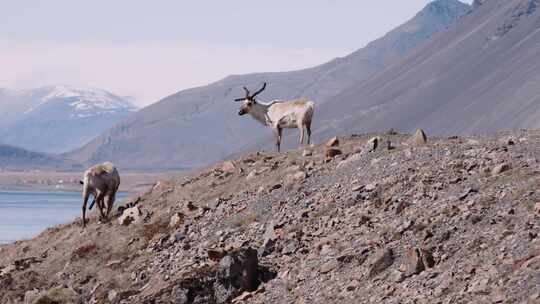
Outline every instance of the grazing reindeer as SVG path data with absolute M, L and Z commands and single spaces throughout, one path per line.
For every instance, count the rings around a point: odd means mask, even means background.
M 113 164 L 109 162 L 105 162 L 91 167 L 84 172 L 84 181 L 79 182 L 83 185 L 83 195 L 82 218 L 83 228 L 86 227 L 86 206 L 90 195 L 93 195 L 93 201 L 89 207 L 90 211 L 95 203 L 97 203 L 101 215 L 101 219 L 107 219 L 112 208 L 120 183 L 120 177 L 117 170 Z M 107 199 L 107 205 L 104 204 L 106 197 Z M 105 207 L 107 208 L 105 212 Z
M 307 130 L 307 144 L 310 144 L 312 118 L 314 111 L 314 102 L 310 101 L 305 98 L 301 98 L 287 101 L 273 101 L 269 103 L 263 103 L 256 100 L 255 97 L 267 88 L 265 82 L 263 87 L 251 95 L 248 89 L 244 86 L 246 97 L 235 99 L 235 101 L 244 101 L 238 113 L 241 116 L 249 113 L 253 118 L 260 122 L 264 125 L 272 128 L 276 137 L 276 143 L 277 151 L 280 152 L 280 148 L 282 133 L 282 129 L 287 128 L 298 128 L 300 132 L 300 146 L 304 141 L 304 130 Z

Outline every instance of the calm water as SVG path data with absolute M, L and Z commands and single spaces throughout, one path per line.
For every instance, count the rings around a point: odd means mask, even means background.
M 38 234 L 46 228 L 59 224 L 70 222 L 81 215 L 81 211 L 82 201 L 80 193 L 60 192 L 0 192 L 0 243 L 7 243 L 22 239 L 30 238 Z M 118 193 L 116 202 L 119 202 L 126 195 L 123 193 Z

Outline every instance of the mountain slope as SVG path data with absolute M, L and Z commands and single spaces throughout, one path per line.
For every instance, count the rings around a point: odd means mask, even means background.
M 99 89 L 79 88 L 67 86 L 51 86 L 32 90 L 20 91 L 0 90 L 0 107 L 2 114 L 0 137 L 3 142 L 33 150 L 51 153 L 60 153 L 80 147 L 116 123 L 125 118 L 137 109 L 131 103 L 109 92 Z
M 469 10 L 468 6 L 456 0 L 437 0 L 429 5 L 408 22 L 392 31 L 382 38 L 346 57 L 337 59 L 317 67 L 298 71 L 274 73 L 263 73 L 231 76 L 207 86 L 182 91 L 144 109 L 133 115 L 81 149 L 68 155 L 80 161 L 93 163 L 107 159 L 112 160 L 125 167 L 149 169 L 163 169 L 193 167 L 204 165 L 227 156 L 244 146 L 266 136 L 270 136 L 271 132 L 248 118 L 241 118 L 236 115 L 238 105 L 231 101 L 242 94 L 241 86 L 258 87 L 266 80 L 270 87 L 260 95 L 262 99 L 282 99 L 306 96 L 321 104 L 329 101 L 331 97 L 350 85 L 366 79 L 372 75 L 397 61 L 436 32 L 444 29 Z
M 100 221 L 95 207 L 84 231 L 80 217 L 67 224 L 49 228 L 33 239 L 0 246 L 0 303 L 111 303 L 210 304 L 241 303 L 245 304 L 294 303 L 324 304 L 461 303 L 537 303 L 540 298 L 540 172 L 540 131 L 523 131 L 499 136 L 444 139 L 429 138 L 427 144 L 419 147 L 402 144 L 410 139 L 403 135 L 379 135 L 393 143 L 394 149 L 389 150 L 383 145 L 371 152 L 354 153 L 370 136 L 341 137 L 339 148 L 344 153 L 328 161 L 324 145 L 315 146 L 308 157 L 298 150 L 287 153 L 251 153 L 174 180 L 157 182 L 149 191 L 117 204 L 109 222 Z M 511 134 L 514 144 L 508 145 Z
M 540 0 L 489 0 L 477 3 L 475 10 L 456 25 L 419 48 L 398 64 L 394 65 L 375 77 L 351 86 L 333 98 L 332 106 L 323 105 L 319 109 L 320 119 L 324 121 L 318 133 L 327 136 L 339 131 L 359 132 L 373 130 L 384 130 L 392 128 L 405 131 L 420 127 L 437 134 L 488 132 L 501 129 L 540 128 Z
M 12 146 L 3 144 L 0 144 L 0 170 L 14 171 L 31 170 L 50 170 L 61 171 L 79 170 L 83 169 L 82 165 L 70 160 L 60 157 L 43 153 L 35 152 Z

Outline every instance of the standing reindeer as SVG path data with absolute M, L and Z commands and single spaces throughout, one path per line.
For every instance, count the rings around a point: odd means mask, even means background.
M 89 197 L 91 194 L 93 196 L 93 200 L 89 208 L 91 210 L 94 204 L 97 203 L 100 213 L 102 221 L 103 220 L 107 219 L 113 206 L 120 183 L 120 177 L 116 168 L 110 161 L 90 167 L 84 174 L 84 180 L 79 182 L 83 185 L 83 195 L 82 220 L 83 228 L 86 227 L 86 208 Z M 105 198 L 107 198 L 105 206 Z
M 265 90 L 267 84 L 265 82 L 260 90 L 251 95 L 249 90 L 243 86 L 246 96 L 242 98 L 235 99 L 235 102 L 244 101 L 238 113 L 241 116 L 249 113 L 253 118 L 260 122 L 264 125 L 272 128 L 276 137 L 276 143 L 277 151 L 280 152 L 280 148 L 282 133 L 282 129 L 287 128 L 298 128 L 300 132 L 300 146 L 304 141 L 304 128 L 308 133 L 307 144 L 310 144 L 312 118 L 314 113 L 314 103 L 305 98 L 301 98 L 287 101 L 274 101 L 267 103 L 258 102 L 255 97 Z

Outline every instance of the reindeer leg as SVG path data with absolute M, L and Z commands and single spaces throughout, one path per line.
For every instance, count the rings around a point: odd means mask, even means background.
M 109 215 L 112 209 L 115 200 L 115 196 L 116 194 L 114 191 L 107 196 L 107 207 L 106 216 L 108 220 L 109 216 Z
M 311 130 L 311 122 L 310 122 L 306 124 L 307 134 L 308 135 L 307 142 L 308 146 L 310 144 Z
M 105 219 L 104 208 L 104 199 L 105 195 L 101 193 L 100 192 L 96 198 L 96 200 L 98 207 L 98 208 L 100 212 L 100 218 L 101 220 Z
M 280 145 L 281 141 L 282 129 L 279 125 L 277 125 L 274 130 L 276 137 L 276 142 L 277 152 L 280 153 Z
M 303 125 L 299 125 L 298 127 L 300 134 L 300 148 L 303 145 L 304 141 L 304 129 Z
M 85 191 L 83 191 L 83 197 L 82 214 L 82 225 L 84 229 L 86 226 L 86 209 L 89 197 L 89 193 Z

